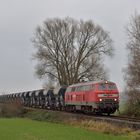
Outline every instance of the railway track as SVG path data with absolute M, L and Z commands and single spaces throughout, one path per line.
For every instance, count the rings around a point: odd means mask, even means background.
M 140 122 L 140 119 L 135 117 L 131 117 L 123 116 L 119 116 L 111 115 L 111 117 L 116 118 L 121 120 L 125 120 L 135 122 Z
M 101 117 L 95 117 L 96 120 L 100 120 L 106 122 L 107 122 L 120 126 L 125 127 L 125 126 L 135 129 L 140 129 L 140 120 L 135 119 L 126 117 L 121 117 L 117 116 L 113 117 L 115 116 L 111 117 L 113 116 L 109 117 L 106 117 L 105 116 Z

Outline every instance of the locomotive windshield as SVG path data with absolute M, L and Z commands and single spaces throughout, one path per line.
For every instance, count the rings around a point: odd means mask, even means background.
M 117 89 L 115 84 L 109 84 L 108 86 L 108 90 L 113 90 Z
M 112 84 L 101 83 L 103 84 L 99 84 L 98 86 L 98 90 L 116 90 L 117 89 L 116 85 L 111 83 Z
M 99 90 L 107 90 L 107 88 L 106 84 L 99 84 L 98 87 Z

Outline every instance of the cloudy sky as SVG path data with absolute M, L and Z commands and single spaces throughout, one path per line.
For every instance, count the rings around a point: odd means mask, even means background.
M 110 32 L 110 35 L 114 42 L 115 54 L 114 58 L 106 58 L 105 63 L 108 68 L 110 80 L 116 82 L 120 90 L 122 90 L 124 85 L 123 75 L 122 72 L 122 68 L 126 66 L 127 62 L 127 53 L 125 47 L 127 40 L 126 33 L 124 28 L 127 24 L 131 15 L 133 15 L 136 11 L 140 14 L 140 0 L 0 0 L 0 92 L 14 92 L 31 90 L 41 88 L 43 82 L 37 79 L 34 73 L 34 61 L 31 60 L 33 51 L 34 53 L 34 48 L 31 42 L 31 39 L 35 30 L 36 26 L 41 24 L 47 18 L 60 17 L 62 18 L 67 16 L 72 17 L 78 19 L 85 19 L 83 20 L 92 19 L 96 23 L 102 26 L 106 30 Z

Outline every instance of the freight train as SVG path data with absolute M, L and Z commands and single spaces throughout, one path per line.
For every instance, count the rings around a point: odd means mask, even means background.
M 93 81 L 89 81 L 91 82 L 86 82 L 74 84 L 69 86 L 63 86 L 58 89 L 60 90 L 50 89 L 43 89 L 18 93 L 9 94 L 5 95 L 0 95 L 0 102 L 3 103 L 16 103 L 29 107 L 41 108 L 55 110 L 62 110 L 76 112 L 76 111 L 80 111 L 88 113 L 107 113 L 108 115 L 112 114 L 117 110 L 119 109 L 119 92 L 115 83 L 114 82 L 106 81 L 99 81 L 97 82 Z

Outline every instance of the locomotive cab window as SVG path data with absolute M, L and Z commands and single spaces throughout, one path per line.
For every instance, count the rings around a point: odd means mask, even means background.
M 70 87 L 68 88 L 67 88 L 66 92 L 71 92 L 72 87 L 71 89 Z
M 72 87 L 71 92 L 75 92 L 76 88 L 77 87 Z
M 80 90 L 81 88 L 81 91 L 85 91 L 85 86 L 81 86 Z
M 81 91 L 81 86 L 77 87 L 76 86 L 76 90 L 77 92 Z
M 106 90 L 107 89 L 106 84 L 99 84 L 98 87 L 99 90 Z
M 96 88 L 96 86 L 94 85 L 92 85 L 92 90 L 95 90 Z
M 109 84 L 108 87 L 109 90 L 116 90 L 117 89 L 115 84 Z
M 92 86 L 90 85 L 86 85 L 85 87 L 85 91 L 88 91 L 92 89 Z

